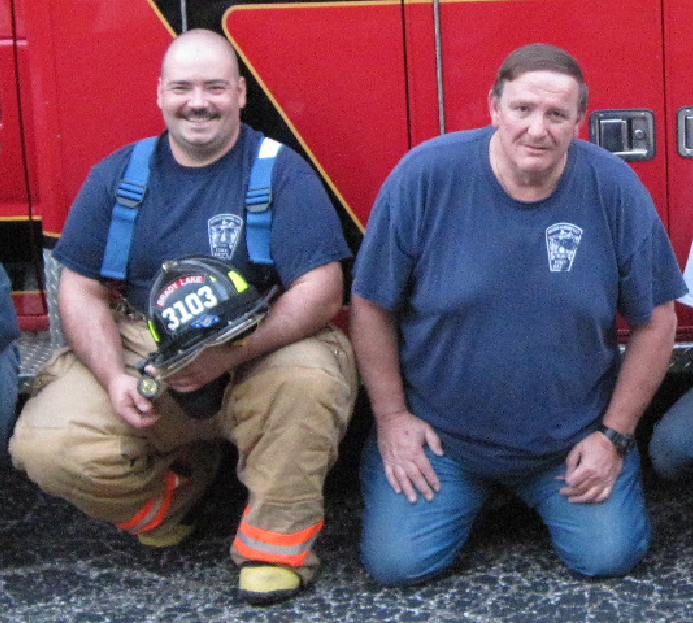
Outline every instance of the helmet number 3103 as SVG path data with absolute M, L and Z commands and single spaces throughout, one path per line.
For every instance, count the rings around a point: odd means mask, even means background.
M 208 309 L 213 308 L 218 304 L 218 300 L 214 292 L 210 286 L 206 285 L 201 287 L 195 292 L 187 294 L 184 298 L 176 300 L 172 305 L 164 309 L 161 314 L 168 322 L 167 326 L 170 331 L 174 331 L 183 324 L 189 323 L 194 318 Z

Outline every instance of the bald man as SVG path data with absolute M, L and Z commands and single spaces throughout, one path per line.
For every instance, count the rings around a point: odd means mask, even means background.
M 134 228 L 126 279 L 115 284 L 100 275 L 117 186 L 134 147 L 124 146 L 92 169 L 75 202 L 54 255 L 64 266 L 59 292 L 60 314 L 69 347 L 58 352 L 36 380 L 35 393 L 21 413 L 11 444 L 12 461 L 45 491 L 70 501 L 91 517 L 108 522 L 136 536 L 145 545 L 161 547 L 178 544 L 195 530 L 194 508 L 218 474 L 225 439 L 238 447 L 238 476 L 248 490 L 248 502 L 231 549 L 231 558 L 240 566 L 239 595 L 250 603 L 272 603 L 295 595 L 313 579 L 319 562 L 313 547 L 323 525 L 323 484 L 352 411 L 357 388 L 353 353 L 345 336 L 328 323 L 342 304 L 342 261 L 350 255 L 336 214 L 316 174 L 294 151 L 282 146 L 276 158 L 272 180 L 273 220 L 270 246 L 274 265 L 272 281 L 280 290 L 265 320 L 241 345 L 225 344 L 204 350 L 198 358 L 166 380 L 170 390 L 194 392 L 219 379 L 229 378 L 219 410 L 204 420 L 185 410 L 167 392 L 152 401 L 138 394 L 136 364 L 156 347 L 145 323 L 151 285 L 162 262 L 192 255 L 206 255 L 228 260 L 260 290 L 267 285 L 249 257 L 245 241 L 245 197 L 249 173 L 263 135 L 242 123 L 239 116 L 246 103 L 246 86 L 233 49 L 226 39 L 210 31 L 192 30 L 176 38 L 164 55 L 156 100 L 168 128 L 158 139 L 151 162 L 149 185 Z

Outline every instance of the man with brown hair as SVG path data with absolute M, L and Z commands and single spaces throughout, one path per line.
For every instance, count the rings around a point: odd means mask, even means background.
M 509 489 L 537 511 L 549 528 L 557 553 L 568 566 L 587 576 L 625 575 L 647 553 L 650 529 L 640 478 L 639 457 L 632 433 L 665 372 L 673 347 L 676 325 L 673 301 L 686 290 L 671 245 L 646 189 L 627 165 L 598 146 L 576 139 L 587 108 L 587 90 L 580 66 L 568 52 L 548 44 L 533 44 L 514 51 L 504 62 L 488 98 L 492 127 L 438 137 L 412 150 L 393 171 L 380 192 L 356 264 L 352 303 L 352 338 L 378 427 L 365 449 L 361 473 L 365 502 L 362 559 L 373 577 L 386 584 L 418 583 L 450 566 L 465 542 L 480 510 L 497 486 Z M 631 325 L 630 341 L 621 364 L 616 333 L 619 310 Z

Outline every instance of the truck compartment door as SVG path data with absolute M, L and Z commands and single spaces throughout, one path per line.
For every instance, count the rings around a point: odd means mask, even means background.
M 21 82 L 27 78 L 23 71 L 27 69 L 27 44 L 21 12 L 22 5 L 14 6 L 14 0 L 0 0 L 0 239 L 0 259 L 5 265 L 13 284 L 13 299 L 17 308 L 20 324 L 23 329 L 35 330 L 48 328 L 45 301 L 41 291 L 42 271 L 40 248 L 40 221 L 34 221 L 31 207 L 29 166 L 27 160 L 27 140 L 31 125 L 25 115 L 28 105 L 21 97 L 24 93 Z
M 691 57 L 689 40 L 693 27 L 693 4 L 688 0 L 664 0 L 664 70 L 666 89 L 666 115 L 664 124 L 666 133 L 666 154 L 668 161 L 669 232 L 681 266 L 685 267 L 691 263 L 689 259 L 693 237 L 693 161 L 691 150 L 693 146 L 692 126 L 693 110 L 693 87 L 691 81 Z M 681 304 L 678 308 L 679 324 L 679 338 L 693 340 L 693 308 Z

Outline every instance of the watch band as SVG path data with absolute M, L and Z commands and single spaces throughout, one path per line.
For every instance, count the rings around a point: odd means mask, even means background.
M 621 456 L 625 456 L 636 444 L 636 440 L 634 435 L 621 433 L 609 427 L 602 425 L 598 431 L 602 433 L 609 439 L 615 447 L 617 451 Z

